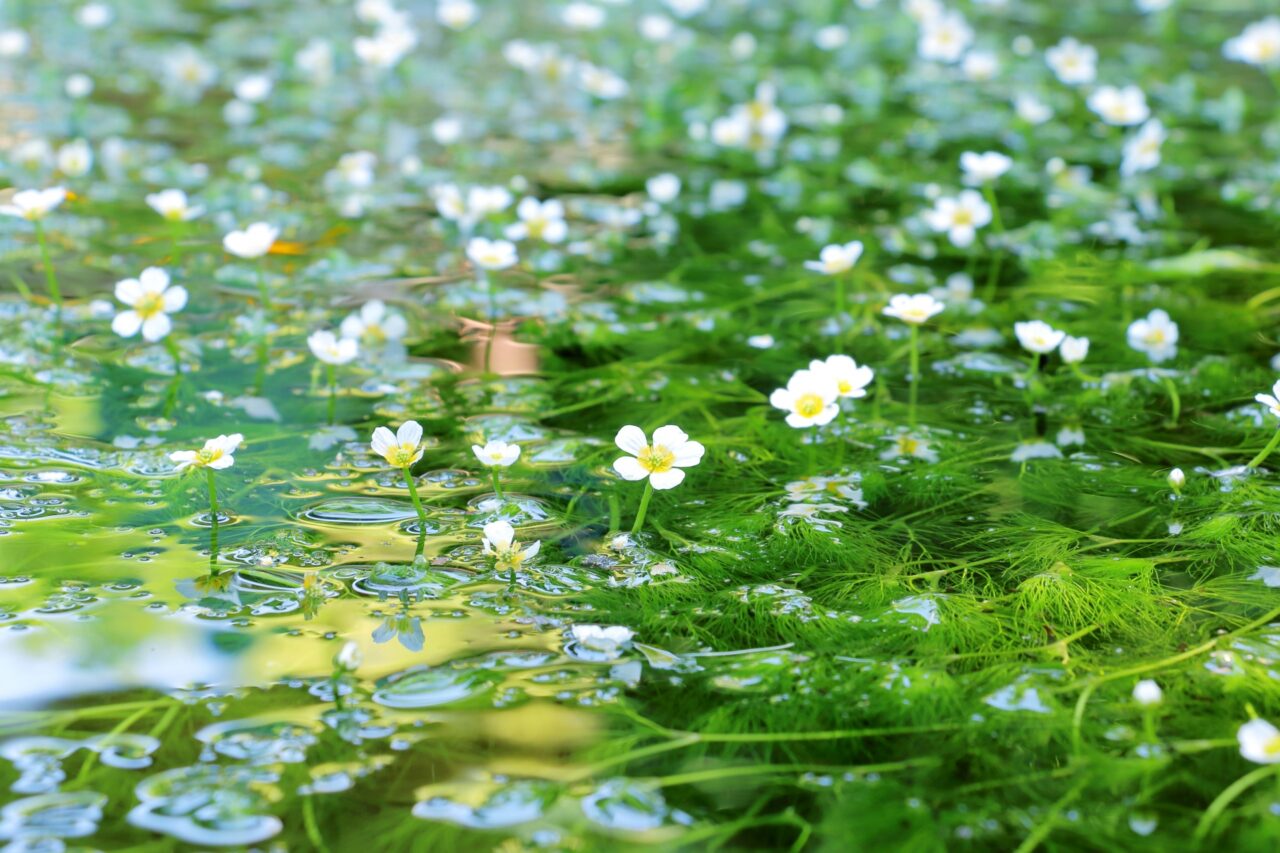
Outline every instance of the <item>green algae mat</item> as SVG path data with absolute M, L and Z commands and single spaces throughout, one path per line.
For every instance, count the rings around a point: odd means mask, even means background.
M 1274 850 L 1280 842 L 1280 481 L 1280 20 L 1262 0 L 547 0 L 5 0 L 0 5 L 0 845 L 4 851 L 871 850 Z

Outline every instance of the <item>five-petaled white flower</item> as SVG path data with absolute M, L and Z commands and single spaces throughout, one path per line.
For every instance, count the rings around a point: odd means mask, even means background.
M 32 221 L 42 220 L 65 200 L 68 192 L 60 186 L 41 190 L 25 190 L 14 193 L 9 204 L 0 206 L 0 214 L 12 216 Z
M 520 446 L 502 441 L 489 441 L 483 446 L 472 444 L 472 450 L 479 462 L 489 467 L 508 467 L 516 462 L 521 454 Z
M 1015 333 L 1022 347 L 1033 354 L 1043 354 L 1050 353 L 1060 345 L 1066 336 L 1064 332 L 1055 329 L 1045 322 L 1037 320 L 1014 323 Z
M 1166 132 L 1160 119 L 1150 119 L 1125 143 L 1120 172 L 1123 176 L 1128 176 L 1153 169 L 1161 163 L 1161 148 L 1166 138 Z
M 697 466 L 706 450 L 700 442 L 690 440 L 685 432 L 675 425 L 665 425 L 654 431 L 652 444 L 648 440 L 643 430 L 632 424 L 621 428 L 615 438 L 616 445 L 630 455 L 618 458 L 612 467 L 625 479 L 631 481 L 648 479 L 653 488 L 658 490 L 671 489 L 680 484 L 686 475 L 682 468 Z
M 1059 354 L 1065 364 L 1077 364 L 1084 361 L 1088 353 L 1090 342 L 1088 338 L 1065 335 L 1059 346 Z
M 1149 313 L 1147 317 L 1133 321 L 1127 330 L 1127 340 L 1130 347 L 1146 354 L 1152 362 L 1159 363 L 1169 360 L 1176 355 L 1179 332 L 1178 327 L 1163 309 L 1155 309 Z
M 945 304 L 931 295 L 927 294 L 910 295 L 906 294 L 897 294 L 891 297 L 889 305 L 884 308 L 882 313 L 913 325 L 922 324 L 945 309 Z
M 469 240 L 466 249 L 466 254 L 469 260 L 478 267 L 488 270 L 500 270 L 508 268 L 516 264 L 518 260 L 516 249 L 512 243 L 506 240 L 492 240 L 481 237 L 476 237 Z
M 992 221 L 992 210 L 979 191 L 971 189 L 962 190 L 956 197 L 944 197 L 937 199 L 933 208 L 925 211 L 923 215 L 925 221 L 935 232 L 946 232 L 953 245 L 963 248 L 973 244 L 977 229 L 985 226 Z
M 1280 379 L 1274 385 L 1272 389 L 1272 394 L 1266 394 L 1260 393 L 1254 396 L 1256 401 L 1268 407 L 1271 414 L 1280 419 Z
M 340 325 L 340 333 L 342 337 L 358 340 L 365 338 L 375 343 L 390 341 L 397 341 L 404 337 L 408 329 L 407 321 L 401 314 L 389 312 L 386 305 L 383 301 L 375 299 L 365 303 L 358 312 L 347 316 Z
M 161 268 L 149 267 L 142 272 L 137 279 L 128 279 L 118 282 L 115 287 L 115 298 L 128 307 L 115 316 L 112 323 L 112 330 L 122 337 L 132 337 L 141 330 L 144 340 L 151 342 L 163 339 L 171 330 L 171 323 L 168 314 L 180 311 L 187 303 L 189 293 L 182 287 L 177 285 L 171 286 L 167 272 Z
M 1269 68 L 1280 64 L 1280 18 L 1273 16 L 1248 24 L 1241 34 L 1226 41 L 1223 46 L 1223 53 L 1226 58 L 1260 67 Z
M 541 542 L 535 541 L 523 550 L 515 540 L 515 531 L 511 524 L 503 519 L 485 524 L 483 531 L 483 553 L 493 557 L 498 568 L 516 569 L 538 554 Z
M 191 220 L 201 215 L 204 211 L 204 207 L 191 205 L 185 192 L 180 189 L 166 189 L 159 192 L 148 194 L 145 198 L 146 204 L 166 220 L 172 222 L 179 222 Z
M 1097 51 L 1092 46 L 1084 44 L 1073 38 L 1065 37 L 1056 45 L 1047 49 L 1045 53 L 1046 62 L 1060 82 L 1067 85 L 1077 85 L 1090 83 L 1095 79 L 1096 73 Z
M 585 649 L 613 658 L 629 647 L 635 632 L 624 626 L 603 626 L 596 624 L 578 624 L 571 627 L 568 632 L 570 640 Z
M 246 259 L 255 259 L 267 254 L 279 235 L 279 229 L 266 222 L 259 222 L 249 225 L 245 230 L 235 230 L 224 236 L 223 245 L 228 253 Z
M 791 427 L 800 428 L 825 425 L 835 418 L 839 411 L 837 400 L 840 395 L 839 386 L 836 379 L 826 370 L 801 369 L 794 372 L 785 388 L 774 389 L 768 402 L 774 407 L 787 412 L 786 421 Z
M 920 20 L 920 34 L 917 46 L 918 55 L 923 59 L 950 63 L 959 61 L 973 39 L 974 32 L 960 12 L 949 10 L 943 10 Z
M 833 355 L 824 360 L 812 360 L 809 367 L 812 372 L 826 375 L 834 381 L 837 389 L 838 396 L 844 398 L 860 398 L 866 395 L 866 388 L 874 378 L 874 372 L 870 367 L 858 365 L 852 357 L 845 355 Z
M 1255 763 L 1268 764 L 1280 763 L 1280 731 L 1268 721 L 1258 718 L 1242 724 L 1238 730 L 1237 737 L 1242 757 Z
M 359 350 L 358 343 L 355 339 L 335 336 L 333 332 L 328 330 L 321 330 L 313 333 L 307 338 L 308 345 L 313 354 L 321 361 L 327 364 L 340 365 L 348 363 L 357 357 Z
M 394 435 L 388 427 L 378 427 L 372 435 L 371 446 L 373 451 L 383 457 L 390 466 L 399 469 L 410 467 L 422 458 L 424 450 L 421 444 L 423 429 L 415 420 L 402 423 Z
M 563 242 L 568 234 L 563 203 L 555 198 L 540 202 L 537 198 L 525 197 L 517 206 L 516 212 L 520 221 L 508 226 L 504 233 L 511 240 L 531 239 L 553 244 Z
M 819 260 L 805 260 L 804 265 L 807 269 L 828 275 L 838 275 L 846 272 L 853 268 L 863 253 L 863 243 L 855 240 L 844 244 L 833 244 L 825 246 L 819 253 Z
M 964 173 L 964 183 L 969 184 L 984 184 L 995 180 L 1007 172 L 1012 165 L 1012 159 L 1003 153 L 992 151 L 979 154 L 975 152 L 962 152 L 960 159 L 960 165 Z
M 1143 91 L 1135 85 L 1129 85 L 1122 88 L 1111 86 L 1100 87 L 1090 95 L 1087 101 L 1088 107 L 1102 118 L 1108 124 L 1119 126 L 1129 126 L 1139 124 L 1147 120 L 1150 114 Z
M 243 435 L 237 434 L 223 435 L 207 440 L 199 451 L 175 451 L 169 454 L 169 459 L 175 463 L 175 470 L 180 471 L 199 468 L 208 468 L 218 470 L 229 468 L 234 464 L 234 453 L 243 440 Z

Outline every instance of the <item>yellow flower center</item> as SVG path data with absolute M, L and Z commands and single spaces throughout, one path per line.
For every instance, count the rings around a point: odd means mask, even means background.
M 416 445 L 404 444 L 400 444 L 387 450 L 384 457 L 390 465 L 399 468 L 407 467 L 413 463 L 417 448 Z
M 898 452 L 902 455 L 915 455 L 919 447 L 919 441 L 913 437 L 909 436 L 900 436 L 897 441 L 897 446 Z
M 134 305 L 133 310 L 144 319 L 144 320 L 163 312 L 164 299 L 161 293 L 149 292 L 141 295 Z
M 196 464 L 202 466 L 206 466 L 219 459 L 224 455 L 222 449 L 218 448 L 203 448 L 196 453 Z
M 636 455 L 641 466 L 651 473 L 662 473 L 671 469 L 674 461 L 674 454 L 664 446 L 659 445 L 655 446 L 646 446 Z
M 846 380 L 842 379 L 837 381 L 837 387 L 840 394 L 845 394 L 850 393 L 853 389 L 852 383 Z
M 823 399 L 820 395 L 811 392 L 802 395 L 795 401 L 795 411 L 802 416 L 808 418 L 816 417 L 826 407 Z
M 1156 329 L 1149 332 L 1147 336 L 1147 342 L 1151 344 L 1159 344 L 1165 342 L 1165 334 L 1162 330 Z
M 1280 735 L 1272 738 L 1263 745 L 1262 750 L 1266 755 L 1271 756 L 1280 754 Z
M 969 225 L 973 224 L 974 218 L 972 212 L 964 208 L 958 208 L 953 214 L 953 224 L 957 226 Z

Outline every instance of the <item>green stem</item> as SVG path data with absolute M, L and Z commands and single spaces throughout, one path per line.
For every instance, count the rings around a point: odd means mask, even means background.
M 1197 825 L 1193 838 L 1197 842 L 1202 841 L 1208 834 L 1213 824 L 1225 809 L 1241 794 L 1249 788 L 1269 775 L 1280 771 L 1280 764 L 1270 764 L 1259 768 L 1245 775 L 1222 791 L 1206 810 Z
M 217 496 L 215 477 L 215 471 L 211 468 L 206 468 L 207 482 L 208 487 L 211 521 L 211 530 L 214 544 L 216 542 L 219 520 L 219 508 Z
M 335 424 L 336 406 L 336 370 L 334 364 L 327 364 L 326 369 L 329 388 L 328 409 L 327 416 L 329 425 Z
M 1181 408 L 1180 397 L 1175 384 L 1171 378 L 1166 376 L 1162 381 L 1169 395 L 1171 410 L 1170 425 L 1176 427 L 1178 423 Z
M 55 313 L 56 321 L 60 324 L 62 319 L 63 301 L 53 265 L 51 261 L 45 232 L 42 224 L 39 220 L 35 220 L 34 225 L 46 278 L 47 287 L 51 298 L 55 306 Z
M 176 267 L 180 264 L 182 254 L 181 239 L 183 232 L 183 224 L 182 220 L 174 220 L 171 225 L 172 257 L 172 265 Z
M 504 500 L 504 497 L 500 483 L 498 468 L 496 467 L 491 469 L 491 478 L 495 493 L 499 500 Z
M 845 278 L 844 274 L 838 274 L 834 276 L 835 306 L 837 323 L 844 314 L 846 309 Z
M 1004 233 L 1005 229 L 1003 224 L 997 199 L 995 193 L 993 184 L 989 182 L 983 185 L 983 193 L 991 209 L 993 229 L 998 233 Z
M 267 282 L 265 270 L 265 256 L 260 256 L 257 261 L 257 276 L 260 298 L 264 312 L 269 311 L 271 307 L 270 295 Z
M 411 498 L 411 499 L 419 519 L 422 525 L 422 529 L 425 533 L 426 523 L 426 515 L 417 490 L 415 479 L 412 474 L 409 467 L 406 466 L 402 469 Z
M 912 323 L 910 327 L 910 382 L 908 422 L 910 427 L 915 427 L 918 396 L 919 370 L 919 329 L 918 324 Z
M 1256 468 L 1261 465 L 1277 447 L 1280 443 L 1280 429 L 1277 429 L 1268 443 L 1247 465 L 1248 468 Z
M 1091 383 L 1101 381 L 1102 378 L 1085 373 L 1078 363 L 1073 362 L 1069 366 L 1073 373 L 1082 381 Z
M 632 529 L 632 534 L 641 532 L 650 500 L 653 492 L 653 488 L 650 481 L 646 479 L 645 490 L 642 497 Z

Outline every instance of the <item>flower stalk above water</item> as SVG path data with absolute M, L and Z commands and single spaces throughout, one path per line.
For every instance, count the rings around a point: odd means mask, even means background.
M 378 427 L 372 435 L 371 446 L 373 451 L 384 458 L 390 466 L 402 471 L 413 504 L 424 532 L 427 520 L 411 469 L 421 458 L 425 450 L 421 443 L 423 432 L 421 425 L 412 420 L 403 423 L 394 434 L 386 427 Z
M 706 449 L 701 443 L 692 440 L 676 425 L 666 425 L 654 431 L 652 444 L 639 426 L 627 425 L 620 429 L 615 438 L 616 445 L 630 455 L 618 458 L 614 463 L 614 470 L 628 481 L 646 480 L 646 488 L 641 500 L 632 529 L 633 534 L 641 531 L 653 490 L 664 490 L 676 487 L 684 480 L 685 472 L 681 469 L 698 465 Z
M 490 468 L 491 479 L 495 492 L 500 501 L 504 499 L 499 477 L 499 473 L 502 468 L 509 467 L 517 461 L 521 453 L 520 446 L 502 441 L 489 441 L 483 447 L 473 444 L 472 449 L 477 459 L 484 465 Z
M 67 191 L 61 187 L 55 187 L 43 190 L 26 190 L 15 193 L 8 205 L 0 205 L 0 214 L 12 216 L 32 222 L 36 236 L 44 269 L 49 296 L 55 307 L 55 319 L 60 325 L 62 316 L 63 302 L 56 274 L 50 257 L 46 235 L 42 220 L 66 199 Z
M 910 331 L 909 349 L 910 359 L 910 382 L 908 420 L 910 426 L 915 427 L 917 410 L 919 375 L 919 338 L 918 327 L 946 308 L 944 303 L 927 294 L 910 295 L 906 294 L 898 294 L 891 297 L 889 304 L 883 309 L 883 313 L 908 324 Z
M 219 520 L 219 507 L 216 488 L 215 471 L 229 468 L 234 465 L 234 454 L 243 440 L 243 435 L 237 433 L 229 435 L 223 435 L 207 440 L 199 451 L 175 451 L 169 454 L 170 460 L 175 463 L 175 470 L 180 473 L 201 468 L 206 470 L 210 510 L 211 524 L 215 544 Z

